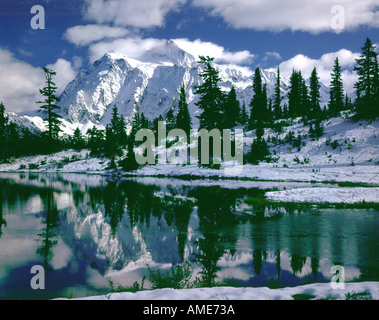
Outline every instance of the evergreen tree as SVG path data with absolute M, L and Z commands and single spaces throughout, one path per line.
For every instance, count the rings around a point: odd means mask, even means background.
M 141 128 L 148 129 L 149 127 L 149 120 L 145 117 L 144 113 L 141 113 L 140 120 L 140 124 Z
M 320 91 L 319 91 L 321 86 L 319 82 L 319 78 L 317 73 L 316 66 L 311 73 L 310 82 L 310 111 L 309 116 L 312 120 L 313 119 L 320 117 L 321 113 L 320 98 Z
M 93 127 L 87 130 L 88 142 L 88 147 L 90 150 L 92 155 L 95 156 L 100 156 L 104 149 L 104 132 L 101 130 L 97 129 L 95 125 Z
M 188 138 L 190 135 L 190 131 L 192 127 L 192 122 L 188 107 L 188 104 L 186 98 L 186 93 L 184 83 L 183 83 L 180 90 L 179 101 L 178 111 L 176 119 L 176 127 L 185 131 Z
M 314 123 L 311 123 L 310 127 L 309 132 L 310 137 L 316 139 L 320 138 L 324 133 L 324 128 L 322 124 L 320 119 L 315 119 Z
M 125 119 L 123 115 L 120 115 L 119 119 L 118 126 L 119 143 L 122 148 L 124 148 L 127 146 L 128 138 L 126 130 L 126 124 Z
M 172 131 L 170 130 L 175 129 L 176 123 L 176 119 L 175 117 L 173 108 L 170 108 L 166 116 L 166 124 L 167 132 Z
M 256 130 L 256 139 L 253 140 L 252 146 L 247 156 L 247 162 L 251 163 L 252 164 L 259 164 L 260 161 L 266 161 L 270 158 L 269 157 L 271 154 L 269 150 L 269 148 L 264 138 L 263 137 L 264 133 L 264 129 L 263 122 L 260 120 L 257 121 Z
M 12 122 L 11 121 L 7 127 L 7 143 L 6 141 L 7 147 L 7 153 L 9 157 L 17 157 L 21 154 L 22 150 L 20 148 L 20 138 L 19 129 L 16 123 Z
M 119 127 L 119 121 L 118 108 L 116 103 L 112 109 L 111 126 L 115 131 L 118 131 Z
M 72 147 L 76 150 L 78 151 L 83 149 L 85 146 L 85 141 L 81 131 L 79 128 L 76 128 L 72 137 Z
M 330 93 L 329 108 L 329 114 L 332 116 L 336 116 L 339 112 L 343 110 L 344 106 L 344 92 L 341 72 L 341 68 L 340 66 L 338 57 L 334 60 L 334 65 L 333 70 L 331 76 Z
M 6 154 L 6 127 L 8 122 L 8 118 L 5 114 L 5 107 L 3 103 L 1 101 L 0 104 L 0 160 L 4 159 Z
M 124 129 L 121 124 L 123 117 L 119 117 L 117 104 L 113 106 L 112 112 L 111 123 L 106 126 L 105 137 L 106 142 L 105 145 L 105 151 L 107 156 L 111 157 L 118 156 L 122 154 L 122 145 L 121 140 L 123 137 L 123 133 Z
M 195 87 L 195 94 L 201 95 L 199 101 L 195 105 L 203 112 L 198 117 L 200 121 L 200 127 L 209 130 L 216 128 L 222 129 L 223 123 L 223 116 L 224 94 L 218 86 L 221 80 L 219 73 L 212 65 L 214 58 L 200 56 L 198 63 L 202 65 L 203 70 L 200 74 L 203 80 L 203 84 Z
M 350 112 L 353 108 L 352 102 L 350 97 L 349 97 L 347 93 L 346 93 L 345 98 L 344 109 L 346 110 L 350 110 Z
M 243 126 L 244 125 L 248 124 L 249 119 L 246 109 L 246 105 L 244 101 L 243 104 L 240 118 L 240 122 Z
M 232 86 L 232 87 L 226 98 L 225 102 L 224 119 L 224 127 L 227 128 L 232 128 L 238 124 L 239 123 L 240 113 L 240 105 L 238 100 L 237 99 L 236 91 L 234 86 Z
M 279 65 L 277 68 L 277 76 L 275 86 L 274 99 L 273 103 L 273 107 L 274 119 L 281 119 L 282 115 L 281 102 L 281 90 L 280 92 L 281 79 Z
M 61 131 L 60 126 L 61 122 L 60 119 L 61 117 L 55 112 L 61 108 L 54 103 L 61 101 L 55 94 L 57 89 L 56 85 L 52 80 L 54 75 L 57 73 L 47 68 L 43 68 L 45 75 L 46 82 L 46 86 L 39 90 L 40 94 L 45 97 L 45 101 L 38 101 L 37 103 L 42 105 L 40 106 L 45 116 L 45 121 L 47 121 L 48 143 L 48 150 L 50 153 L 57 144 L 59 132 Z
M 375 80 L 377 83 L 377 55 L 375 51 L 375 46 L 368 37 L 362 49 L 362 53 L 360 57 L 356 61 L 358 65 L 354 69 L 358 74 L 359 77 L 355 87 L 357 91 L 356 108 L 356 117 L 360 119 L 363 118 L 374 118 L 379 116 L 379 110 L 375 104 L 377 97 L 375 85 Z
M 292 117 L 296 117 L 301 116 L 303 112 L 302 105 L 302 96 L 303 82 L 303 78 L 300 71 L 297 71 L 293 69 L 290 79 L 290 89 L 288 95 L 288 108 L 289 116 Z
M 117 155 L 120 155 L 121 151 L 117 142 L 117 136 L 115 131 L 112 126 L 113 125 L 108 124 L 106 127 L 105 134 L 105 152 L 107 157 L 111 157 L 112 158 Z
M 157 138 L 158 127 L 158 123 L 160 122 L 163 122 L 164 120 L 162 115 L 158 115 L 160 116 L 156 118 L 153 120 L 153 130 Z
M 250 113 L 250 119 L 249 124 L 251 129 L 254 128 L 257 122 L 261 122 L 263 126 L 263 121 L 267 120 L 267 93 L 266 84 L 263 85 L 262 80 L 261 73 L 259 67 L 255 71 L 253 79 L 253 86 L 254 94 L 252 99 L 250 103 L 251 112 Z
M 139 164 L 137 162 L 135 158 L 134 145 L 133 139 L 132 141 L 130 138 L 127 144 L 127 152 L 126 157 L 118 162 L 119 166 L 125 171 L 128 172 L 137 170 L 139 168 Z
M 141 116 L 137 109 L 135 109 L 135 110 L 132 117 L 131 130 L 129 140 L 130 138 L 133 142 L 137 132 L 141 129 L 142 129 L 142 125 Z

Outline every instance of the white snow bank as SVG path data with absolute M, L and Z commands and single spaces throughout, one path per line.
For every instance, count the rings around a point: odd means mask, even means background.
M 272 181 L 304 181 L 309 182 L 313 181 L 318 182 L 326 181 L 337 182 L 343 182 L 379 184 L 379 166 L 367 165 L 363 165 L 352 167 L 340 165 L 316 168 L 311 166 L 295 166 L 291 168 L 282 168 L 274 167 L 272 164 L 262 163 L 257 166 L 247 164 L 243 166 L 243 172 L 233 177 L 239 179 L 243 178 Z M 177 165 L 168 164 L 162 165 L 146 166 L 130 174 L 142 176 L 182 176 L 203 177 L 209 177 L 232 178 L 231 176 L 227 176 L 223 168 L 219 170 L 212 169 L 190 165 L 181 166 Z
M 350 204 L 362 202 L 370 202 L 379 203 L 379 188 L 362 188 L 364 187 L 344 188 L 317 187 L 315 188 L 297 188 L 289 190 L 269 192 L 265 193 L 266 198 L 276 201 L 289 202 L 299 202 L 322 203 L 348 203 Z
M 166 301 L 175 300 L 294 300 L 293 295 L 302 294 L 312 295 L 315 299 L 332 298 L 342 300 L 346 299 L 345 293 L 360 293 L 364 292 L 370 294 L 374 300 L 379 300 L 379 282 L 361 282 L 359 283 L 345 283 L 345 289 L 333 289 L 330 283 L 319 283 L 311 284 L 295 287 L 289 287 L 277 289 L 270 289 L 266 287 L 254 288 L 215 287 L 211 288 L 185 289 L 178 290 L 170 289 L 163 289 L 147 291 L 142 291 L 135 293 L 112 293 L 105 295 L 74 299 L 72 300 L 168 300 Z

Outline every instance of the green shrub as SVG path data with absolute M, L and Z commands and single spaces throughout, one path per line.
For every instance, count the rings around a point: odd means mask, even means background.
M 149 266 L 148 267 L 149 275 L 149 279 L 152 284 L 152 289 L 170 288 L 177 289 L 181 289 L 189 287 L 190 283 L 191 273 L 190 263 L 188 261 L 184 266 L 178 265 L 176 267 L 172 267 L 167 273 L 163 274 L 161 272 L 159 269 L 155 271 L 151 270 Z
M 38 167 L 40 166 L 36 163 L 31 163 L 31 165 L 30 163 L 28 167 L 30 171 L 31 170 L 32 170 L 40 168 Z

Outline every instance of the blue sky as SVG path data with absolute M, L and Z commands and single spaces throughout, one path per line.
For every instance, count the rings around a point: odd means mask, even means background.
M 284 77 L 294 68 L 301 69 L 306 77 L 314 66 L 318 68 L 321 81 L 328 85 L 333 60 L 336 56 L 340 58 L 344 72 L 343 76 L 347 92 L 351 90 L 356 76 L 351 69 L 367 36 L 375 43 L 379 43 L 379 0 L 321 0 L 179 0 L 69 0 L 0 0 L 0 97 L 9 111 L 20 112 L 36 109 L 35 103 L 39 88 L 43 85 L 42 67 L 47 66 L 57 71 L 56 81 L 61 92 L 79 70 L 85 68 L 109 50 L 120 51 L 134 58 L 163 40 L 176 39 L 178 45 L 194 54 L 207 54 L 215 57 L 217 62 L 239 65 L 252 70 L 256 67 L 273 68 L 279 65 Z M 31 20 L 35 15 L 29 12 L 34 5 L 42 5 L 45 11 L 45 30 L 32 30 Z

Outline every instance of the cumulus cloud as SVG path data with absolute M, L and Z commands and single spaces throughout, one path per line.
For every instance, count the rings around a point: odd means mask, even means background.
M 256 56 L 247 50 L 233 52 L 229 52 L 223 47 L 214 43 L 210 42 L 204 42 L 199 39 L 192 41 L 185 38 L 179 39 L 174 39 L 174 41 L 180 48 L 198 58 L 200 55 L 214 57 L 216 62 L 222 63 L 235 64 L 250 64 Z
M 105 23 L 110 22 L 120 26 L 130 26 L 140 28 L 146 28 L 160 26 L 164 25 L 165 17 L 170 11 L 177 10 L 181 5 L 185 4 L 187 0 L 110 0 L 86 0 L 87 3 L 85 17 L 90 20 L 100 23 Z
M 130 37 L 132 38 L 118 39 L 109 41 L 105 41 L 99 42 L 94 44 L 89 47 L 90 55 L 90 61 L 93 62 L 102 57 L 106 53 L 112 50 L 126 55 L 131 58 L 137 58 L 141 56 L 145 52 L 157 46 L 162 45 L 167 41 L 165 40 L 150 38 L 143 39 L 139 37 Z
M 258 30 L 281 31 L 285 30 L 298 31 L 305 31 L 313 33 L 317 33 L 327 31 L 340 32 L 339 27 L 343 26 L 345 30 L 351 30 L 360 26 L 379 27 L 379 13 L 377 0 L 346 0 L 337 2 L 334 0 L 322 0 L 318 1 L 310 0 L 289 0 L 285 1 L 271 0 L 260 1 L 242 0 L 193 0 L 193 5 L 209 9 L 210 13 L 213 15 L 222 17 L 230 26 L 237 28 L 245 28 Z M 336 29 L 336 21 L 338 25 Z
M 126 55 L 131 58 L 138 58 L 145 52 L 157 46 L 165 45 L 167 41 L 166 39 L 142 38 L 135 36 L 133 37 L 116 39 L 108 41 L 103 41 L 89 45 L 90 57 L 91 62 L 92 62 L 101 57 L 107 52 L 112 50 Z M 233 52 L 228 51 L 223 47 L 211 42 L 204 42 L 198 39 L 193 41 L 184 38 L 180 39 L 172 39 L 178 47 L 191 54 L 197 59 L 200 55 L 214 57 L 216 62 L 230 64 L 248 64 L 252 62 L 255 56 L 255 55 L 246 50 Z
M 56 72 L 57 73 L 55 77 L 54 78 L 54 82 L 55 82 L 58 89 L 57 90 L 57 95 L 60 95 L 64 90 L 69 82 L 73 80 L 75 77 L 77 72 L 76 71 L 70 62 L 64 59 L 59 59 L 53 64 L 47 65 L 46 67 Z
M 36 68 L 25 62 L 17 60 L 11 52 L 4 49 L 0 49 L 0 64 L 1 68 L 0 73 L 0 100 L 5 104 L 7 112 L 25 112 L 38 109 L 39 105 L 35 103 L 42 99 L 39 91 L 45 84 L 45 78 L 42 68 Z M 47 66 L 57 72 L 57 75 L 53 78 L 58 87 L 58 94 L 62 92 L 69 81 L 71 81 L 75 76 L 75 72 L 70 62 L 63 59 L 58 59 L 55 63 Z
M 0 73 L 0 99 L 5 104 L 7 112 L 15 112 L 28 111 L 37 109 L 37 104 L 35 103 L 40 98 L 38 89 L 43 87 L 44 78 L 42 69 L 34 67 L 15 58 L 12 53 L 7 50 L 0 49 L 0 64 L 1 68 Z
M 320 76 L 320 81 L 327 86 L 330 86 L 331 74 L 336 57 L 338 57 L 342 72 L 342 78 L 344 83 L 344 87 L 347 92 L 352 92 L 354 89 L 354 84 L 357 80 L 357 76 L 356 72 L 352 70 L 356 62 L 355 60 L 359 57 L 360 53 L 355 53 L 345 49 L 342 49 L 336 52 L 323 54 L 319 59 L 313 59 L 301 54 L 297 55 L 290 59 L 281 63 L 279 65 L 282 76 L 289 78 L 293 69 L 300 70 L 305 78 L 309 78 L 314 67 L 316 67 L 319 78 Z
M 277 52 L 271 52 L 267 51 L 269 52 L 265 52 L 265 57 L 264 55 L 263 61 L 267 61 L 271 59 L 280 60 L 282 59 L 281 55 Z
M 76 45 L 81 46 L 86 46 L 94 42 L 108 38 L 117 38 L 125 36 L 129 34 L 129 31 L 126 29 L 118 27 L 112 27 L 104 25 L 80 25 L 67 29 L 63 36 L 63 38 Z

